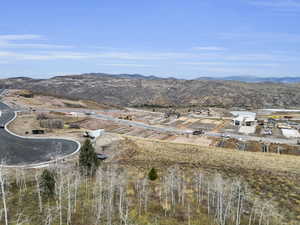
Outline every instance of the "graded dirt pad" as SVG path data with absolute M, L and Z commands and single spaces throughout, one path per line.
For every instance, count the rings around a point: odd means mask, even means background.
M 195 144 L 203 146 L 210 146 L 212 144 L 212 140 L 207 137 L 203 136 L 197 136 L 189 135 L 185 136 L 182 135 L 178 136 L 172 136 L 163 140 L 170 141 L 177 143 L 186 143 Z
M 178 135 L 166 133 L 163 133 L 156 131 L 139 128 L 131 126 L 127 126 L 112 122 L 113 121 L 107 121 L 99 119 L 91 119 L 90 117 L 90 119 L 83 121 L 79 123 L 82 128 L 95 130 L 93 129 L 104 129 L 109 132 L 114 133 L 120 134 L 124 134 L 132 136 L 147 138 L 162 140 L 167 140 L 182 143 L 187 143 L 196 144 L 204 146 L 210 146 L 212 142 L 212 139 L 204 136 L 188 135 Z
M 254 194 L 262 199 L 272 199 L 272 204 L 282 209 L 282 211 L 286 219 L 299 220 L 300 210 L 300 197 L 299 193 L 300 181 L 300 158 L 286 155 L 280 155 L 269 153 L 264 153 L 242 152 L 229 149 L 225 149 L 209 147 L 203 147 L 196 145 L 178 143 L 125 136 L 127 140 L 126 145 L 126 150 L 119 159 L 120 163 L 130 166 L 146 169 L 154 167 L 163 170 L 172 165 L 177 165 L 182 168 L 200 169 L 208 173 L 219 173 L 226 177 L 236 179 L 240 179 L 248 184 Z

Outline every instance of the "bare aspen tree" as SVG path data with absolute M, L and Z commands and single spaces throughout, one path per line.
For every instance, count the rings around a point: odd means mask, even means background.
M 43 209 L 42 202 L 41 191 L 40 186 L 40 182 L 38 176 L 39 178 L 38 173 L 36 170 L 35 177 L 36 185 L 38 197 L 39 207 L 40 213 L 42 213 Z
M 238 201 L 237 210 L 236 221 L 236 225 L 239 225 L 240 223 L 240 212 L 241 198 L 241 187 L 239 183 L 238 186 Z
M 99 224 L 102 213 L 103 205 L 103 191 L 104 193 L 103 186 L 103 180 L 102 171 L 100 170 L 98 170 L 96 176 L 96 181 L 97 179 L 96 185 L 97 191 L 98 193 L 96 197 L 96 219 L 95 224 Z
M 74 208 L 73 213 L 76 213 L 77 205 L 77 196 L 78 188 L 80 181 L 80 173 L 78 172 L 76 172 L 75 176 L 74 187 L 75 185 L 74 190 Z
M 21 182 L 23 191 L 27 191 L 26 177 L 24 169 L 21 169 Z
M 191 225 L 191 213 L 190 204 L 188 204 L 188 225 Z
M 67 192 L 68 198 L 68 203 L 67 218 L 67 223 L 68 225 L 71 224 L 71 212 L 72 214 L 71 207 L 71 197 L 70 182 L 70 175 L 68 175 L 67 178 L 67 190 L 68 194 Z
M 144 204 L 144 208 L 143 206 L 145 212 L 147 212 L 148 196 L 148 189 L 149 191 L 148 185 L 148 181 L 147 179 L 143 179 L 142 184 L 142 197 L 144 201 L 143 200 Z
M 0 180 L 1 190 L 3 206 L 4 213 L 5 225 L 8 225 L 8 217 L 6 201 L 6 192 L 5 187 L 6 179 L 5 175 L 6 176 L 5 172 L 2 166 L 0 168 Z
M 207 187 L 207 210 L 209 216 L 210 214 L 210 185 L 208 182 Z
M 59 180 L 58 185 L 59 183 L 58 187 L 59 195 L 58 201 L 59 199 L 59 224 L 61 225 L 63 224 L 62 213 L 62 199 L 63 185 L 62 170 L 60 166 L 59 168 Z

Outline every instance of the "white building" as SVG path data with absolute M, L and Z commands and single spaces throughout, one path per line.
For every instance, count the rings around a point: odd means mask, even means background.
M 256 113 L 251 112 L 247 111 L 233 111 L 231 112 L 234 116 L 234 117 L 232 121 L 235 126 L 251 126 L 255 125 L 256 117 Z
M 281 129 L 283 135 L 288 138 L 299 138 L 300 136 L 299 132 L 297 130 L 293 129 Z
M 104 134 L 105 130 L 103 129 L 97 129 L 99 130 L 94 130 L 86 131 L 84 136 L 89 137 L 93 139 L 94 139 Z

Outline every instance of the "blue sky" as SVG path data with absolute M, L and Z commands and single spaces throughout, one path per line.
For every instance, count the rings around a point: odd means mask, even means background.
M 107 0 L 37 1 L 29 0 L 23 1 L 11 0 L 1 2 L 0 27 L 0 78 L 16 76 L 27 76 L 43 78 L 65 74 L 76 74 L 92 72 L 121 73 L 136 73 L 166 77 L 170 76 L 187 79 L 202 76 L 229 76 L 233 75 L 254 76 L 300 76 L 300 0 L 192 0 L 188 1 L 176 0 L 131 0 L 121 1 Z

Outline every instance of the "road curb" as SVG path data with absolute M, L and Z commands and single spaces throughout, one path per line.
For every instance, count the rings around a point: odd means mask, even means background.
M 14 117 L 7 122 L 4 127 L 5 131 L 14 136 L 19 138 L 26 139 L 50 139 L 48 140 L 55 139 L 66 140 L 74 142 L 77 144 L 77 149 L 72 153 L 61 157 L 56 159 L 45 162 L 33 164 L 21 165 L 1 165 L 0 163 L 0 167 L 7 168 L 28 168 L 26 169 L 35 168 L 40 168 L 47 167 L 51 164 L 59 161 L 72 156 L 79 152 L 81 146 L 80 142 L 69 138 L 48 137 L 26 137 L 18 135 L 14 133 L 7 128 L 10 123 L 15 120 L 17 116 L 17 112 L 14 111 Z

